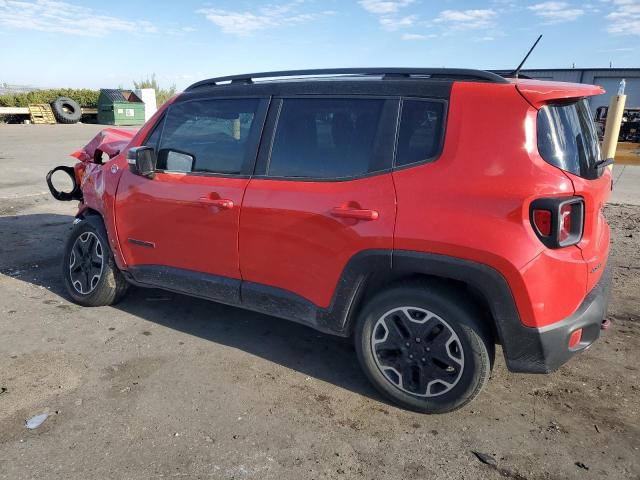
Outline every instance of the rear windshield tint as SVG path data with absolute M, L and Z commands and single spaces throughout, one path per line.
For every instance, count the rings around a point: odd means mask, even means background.
M 596 130 L 587 101 L 583 99 L 576 102 L 546 106 L 540 109 L 537 122 L 538 138 L 538 149 L 540 154 L 545 161 L 561 169 L 585 178 L 594 178 L 601 174 L 595 163 L 602 159 Z

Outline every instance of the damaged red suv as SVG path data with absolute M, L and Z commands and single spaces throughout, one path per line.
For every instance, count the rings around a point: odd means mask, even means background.
M 604 91 L 596 86 L 507 78 L 485 71 L 450 69 L 333 69 L 316 71 L 276 72 L 209 79 L 194 84 L 168 102 L 137 132 L 107 128 L 75 156 L 81 161 L 69 172 L 77 182 L 73 193 L 52 192 L 60 199 L 79 199 L 79 212 L 64 252 L 63 279 L 72 300 L 84 306 L 107 306 L 120 300 L 130 285 L 161 288 L 281 317 L 337 336 L 353 336 L 361 367 L 376 388 L 391 400 L 408 409 L 430 413 L 448 412 L 469 403 L 481 390 L 491 374 L 496 344 L 500 345 L 510 372 L 545 373 L 557 368 L 598 339 L 608 302 L 609 229 L 601 211 L 613 185 L 607 159 L 602 159 L 588 100 Z

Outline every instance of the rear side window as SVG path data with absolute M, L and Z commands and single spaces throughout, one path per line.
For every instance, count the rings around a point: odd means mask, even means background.
M 587 101 L 583 99 L 572 103 L 545 106 L 539 110 L 537 122 L 538 136 L 537 140 L 539 153 L 545 161 L 561 169 L 585 178 L 596 178 L 599 174 L 595 163 L 602 159 L 596 130 Z
M 172 105 L 166 116 L 158 153 L 158 169 L 173 171 L 186 171 L 231 174 L 240 173 L 250 147 L 248 140 L 254 124 L 254 120 L 259 104 L 259 99 L 223 99 L 219 100 L 191 101 Z
M 443 135 L 445 107 L 444 102 L 440 102 L 425 100 L 409 100 L 405 99 L 402 103 L 402 110 L 396 157 L 396 166 L 402 166 L 434 159 L 440 152 Z
M 358 176 L 376 170 L 374 158 L 385 100 L 379 99 L 284 99 L 279 116 L 273 142 L 267 175 L 277 177 L 294 177 L 328 179 Z

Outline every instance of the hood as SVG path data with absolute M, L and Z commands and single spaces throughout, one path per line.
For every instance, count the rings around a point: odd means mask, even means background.
M 102 163 L 102 153 L 106 153 L 110 159 L 116 156 L 126 148 L 139 129 L 137 128 L 106 128 L 101 131 L 86 145 L 82 149 L 71 154 L 71 156 L 76 158 L 82 162 L 87 162 Z

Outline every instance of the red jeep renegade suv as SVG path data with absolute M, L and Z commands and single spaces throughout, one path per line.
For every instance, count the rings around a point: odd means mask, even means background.
M 607 262 L 610 231 L 601 211 L 613 185 L 607 160 L 602 158 L 587 98 L 603 93 L 601 87 L 507 78 L 485 71 L 449 69 L 334 69 L 317 71 L 275 72 L 209 79 L 195 84 L 168 102 L 137 132 L 107 128 L 75 156 L 81 160 L 70 172 L 77 182 L 73 193 L 52 192 L 59 198 L 80 200 L 80 208 L 64 254 L 63 277 L 70 296 L 80 305 L 97 306 L 117 303 L 129 286 L 158 287 L 278 316 L 336 335 L 353 336 L 361 367 L 378 390 L 401 406 L 427 413 L 452 411 L 472 401 L 488 380 L 494 360 L 494 346 L 500 343 L 509 371 L 533 373 L 551 372 L 598 339 L 607 306 Z

